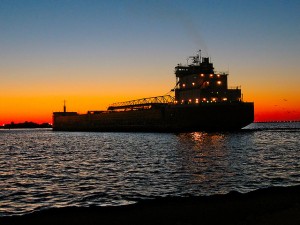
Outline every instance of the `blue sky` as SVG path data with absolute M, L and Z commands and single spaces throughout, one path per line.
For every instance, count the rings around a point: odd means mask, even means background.
M 95 53 L 99 49 L 108 54 L 115 56 L 115 52 L 119 53 L 128 49 L 156 52 L 164 52 L 168 50 L 176 52 L 184 50 L 186 54 L 195 48 L 203 48 L 212 56 L 225 50 L 232 51 L 242 48 L 238 51 L 249 50 L 259 50 L 263 48 L 274 51 L 286 49 L 290 51 L 299 50 L 299 41 L 300 1 L 280 1 L 276 0 L 266 1 L 220 1 L 182 1 L 136 1 L 80 1 L 76 0 L 62 1 L 44 1 L 29 1 L 2 0 L 0 10 L 1 41 L 2 45 L 2 56 L 6 53 L 15 54 L 19 51 L 26 51 L 30 49 L 41 54 L 47 55 L 56 51 L 62 51 L 63 55 L 69 52 L 83 50 L 87 51 L 95 49 Z
M 13 95 L 47 96 L 52 95 L 68 98 L 72 95 L 104 96 L 125 95 L 122 99 L 127 100 L 125 94 L 129 92 L 128 97 L 143 97 L 163 94 L 173 87 L 175 82 L 173 70 L 177 63 L 185 63 L 186 57 L 201 49 L 204 55 L 211 57 L 217 70 L 230 70 L 230 84 L 242 86 L 245 95 L 251 102 L 262 96 L 275 99 L 280 96 L 296 96 L 300 79 L 297 73 L 300 69 L 300 0 L 267 0 L 263 1 L 253 0 L 164 0 L 160 1 L 116 0 L 104 1 L 80 0 L 0 0 L 0 72 L 2 97 Z M 294 97 L 293 104 L 299 101 Z
M 44 1 L 18 1 L 12 0 L 6 1 L 2 0 L 0 9 L 1 42 L 6 44 L 7 50 L 15 51 L 12 45 L 16 47 L 37 49 L 41 47 L 47 48 L 67 46 L 80 48 L 79 43 L 84 48 L 95 46 L 102 46 L 107 45 L 106 49 L 113 51 L 117 49 L 125 49 L 124 44 L 129 44 L 133 49 L 160 47 L 172 48 L 185 45 L 208 49 L 209 53 L 215 49 L 217 44 L 219 49 L 223 49 L 225 45 L 234 48 L 237 44 L 246 47 L 250 45 L 258 46 L 262 44 L 273 47 L 287 42 L 286 46 L 293 46 L 298 44 L 299 39 L 300 1 L 237 1 L 182 1 L 125 1 L 75 1 Z M 185 46 L 180 48 L 187 49 Z

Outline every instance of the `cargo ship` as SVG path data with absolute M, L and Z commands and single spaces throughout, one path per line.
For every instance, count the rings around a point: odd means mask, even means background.
M 107 110 L 101 111 L 89 111 L 85 114 L 80 114 L 76 112 L 67 112 L 65 103 L 62 112 L 53 112 L 53 131 L 82 131 L 117 132 L 183 132 L 206 131 L 232 131 L 239 130 L 254 121 L 254 102 L 243 102 L 241 89 L 239 86 L 231 88 L 228 87 L 228 72 L 219 73 L 215 71 L 209 57 L 201 57 L 201 50 L 194 56 L 188 57 L 186 65 L 179 64 L 175 67 L 176 85 L 171 91 L 172 95 L 159 96 L 115 103 L 110 105 Z

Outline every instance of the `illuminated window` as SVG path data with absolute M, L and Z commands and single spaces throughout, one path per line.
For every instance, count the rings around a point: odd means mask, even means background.
M 193 102 L 192 101 L 192 99 L 189 99 L 189 103 Z
M 194 86 L 195 84 L 193 81 L 192 85 Z
M 212 101 L 215 102 L 216 100 L 216 98 L 212 98 Z
M 213 74 L 210 74 L 211 79 L 213 76 Z
M 217 74 L 218 79 L 220 76 L 220 74 Z
M 204 77 L 204 74 L 199 75 L 202 77 Z
M 196 103 L 199 103 L 199 99 L 197 97 L 195 100 Z
M 185 87 L 187 85 L 183 84 L 182 83 L 182 87 Z
M 227 101 L 227 98 L 224 98 L 221 100 L 226 101 Z
M 209 85 L 209 81 L 207 81 L 206 84 Z
M 181 100 L 181 103 L 184 103 L 184 100 Z
M 208 99 L 204 98 L 203 97 L 203 101 L 206 101 Z
M 221 81 L 217 81 L 217 84 L 220 85 L 223 83 Z

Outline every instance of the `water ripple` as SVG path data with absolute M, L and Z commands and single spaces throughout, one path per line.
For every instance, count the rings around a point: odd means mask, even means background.
M 273 124 L 253 124 L 240 132 L 228 133 L 208 133 L 202 132 L 175 134 L 135 133 L 113 133 L 53 132 L 49 130 L 0 130 L 0 216 L 7 215 L 22 214 L 38 210 L 55 207 L 102 205 L 100 206 L 130 204 L 142 199 L 147 199 L 159 196 L 175 196 L 208 195 L 218 193 L 226 193 L 233 190 L 245 192 L 259 188 L 277 185 L 289 185 L 300 184 L 300 156 L 299 152 L 300 126 L 296 124 Z

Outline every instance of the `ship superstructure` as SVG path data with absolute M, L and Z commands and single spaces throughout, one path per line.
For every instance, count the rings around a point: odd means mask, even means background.
M 223 72 L 224 73 L 215 73 L 213 65 L 210 61 L 208 57 L 201 57 L 199 52 L 196 56 L 189 57 L 192 59 L 192 63 L 188 65 L 184 66 L 179 64 L 175 67 L 175 71 L 176 77 L 177 82 L 175 90 L 175 104 L 190 104 L 209 103 L 232 102 L 239 102 L 242 100 L 241 95 L 241 90 L 239 87 L 228 89 L 228 84 L 227 80 L 228 74 Z

